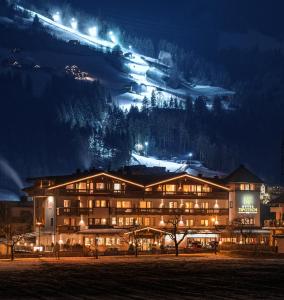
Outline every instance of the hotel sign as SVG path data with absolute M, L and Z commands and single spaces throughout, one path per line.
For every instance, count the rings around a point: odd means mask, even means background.
M 241 206 L 238 209 L 238 213 L 251 214 L 257 214 L 258 212 L 257 206 L 256 208 L 255 205 L 255 200 L 253 196 L 254 195 L 244 195 L 242 198 L 241 202 Z

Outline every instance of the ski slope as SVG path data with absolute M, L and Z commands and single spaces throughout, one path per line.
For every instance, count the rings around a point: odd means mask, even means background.
M 109 32 L 108 39 L 99 37 L 98 35 L 93 36 L 80 32 L 77 25 L 77 20 L 73 19 L 76 24 L 72 25 L 72 18 L 69 26 L 63 24 L 60 19 L 56 20 L 56 18 L 52 19 L 45 16 L 44 15 L 18 5 L 17 9 L 30 13 L 31 19 L 37 15 L 41 22 L 52 31 L 52 33 L 63 39 L 68 40 L 72 39 L 77 40 L 82 44 L 104 51 L 107 49 L 111 50 L 115 46 L 119 44 L 123 53 L 122 58 L 125 66 L 128 71 L 125 78 L 131 83 L 135 83 L 139 86 L 143 87 L 143 91 L 132 93 L 119 93 L 115 95 L 115 101 L 124 109 L 129 109 L 131 105 L 141 107 L 142 100 L 146 96 L 149 100 L 153 91 L 160 91 L 164 101 L 168 102 L 172 96 L 181 101 L 185 100 L 189 96 L 196 97 L 200 96 L 213 97 L 217 95 L 225 95 L 230 96 L 235 93 L 222 88 L 205 85 L 192 86 L 187 82 L 180 78 L 180 87 L 175 89 L 168 86 L 165 79 L 168 75 L 165 73 L 165 69 L 170 70 L 170 67 L 165 65 L 157 59 L 142 55 L 133 50 L 131 46 L 125 48 L 118 40 L 118 39 L 112 31 Z M 149 78 L 148 74 L 149 70 L 154 75 L 155 79 Z M 120 74 L 117 76 L 125 77 L 125 75 Z M 95 74 L 95 77 L 99 78 L 98 74 Z

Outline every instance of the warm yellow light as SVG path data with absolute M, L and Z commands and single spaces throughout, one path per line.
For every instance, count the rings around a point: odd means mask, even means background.
M 150 184 L 145 187 L 151 187 L 155 185 L 161 184 L 178 179 L 185 177 L 195 180 L 212 185 L 228 191 L 230 190 L 230 189 L 224 186 L 211 182 L 207 180 L 187 174 L 182 174 L 184 175 L 180 175 L 173 178 L 168 179 L 151 184 Z
M 81 181 L 86 180 L 97 177 L 102 176 L 111 177 L 109 178 L 120 180 L 136 186 L 144 188 L 144 186 L 140 184 L 115 176 L 103 172 L 101 173 L 85 177 L 75 180 L 71 181 L 61 184 L 53 186 L 48 188 L 48 190 L 52 190 L 61 187 L 71 184 L 76 183 Z

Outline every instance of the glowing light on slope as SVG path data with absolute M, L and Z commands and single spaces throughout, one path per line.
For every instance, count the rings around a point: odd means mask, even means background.
M 74 18 L 72 18 L 70 22 L 71 27 L 73 30 L 77 30 L 78 26 L 78 23 L 76 19 Z
M 89 35 L 92 37 L 96 37 L 98 33 L 98 30 L 96 26 L 92 27 L 90 27 L 88 31 L 89 31 Z
M 59 12 L 58 11 L 52 16 L 54 21 L 58 23 L 62 22 L 61 21 L 61 16 Z
M 112 48 L 116 45 L 115 44 L 109 41 L 108 41 L 93 37 L 91 37 L 85 34 L 83 34 L 74 29 L 64 25 L 56 22 L 53 20 L 33 11 L 26 9 L 21 6 L 17 5 L 17 9 L 27 12 L 33 17 L 37 15 L 39 19 L 45 23 L 56 27 L 62 30 L 72 34 L 76 36 L 80 39 L 83 39 L 85 43 L 87 43 L 95 47 L 99 47 L 97 46 L 103 47 Z

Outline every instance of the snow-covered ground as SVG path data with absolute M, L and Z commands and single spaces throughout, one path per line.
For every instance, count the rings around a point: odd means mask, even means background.
M 161 167 L 165 167 L 167 171 L 174 172 L 186 172 L 194 176 L 199 176 L 197 175 L 201 174 L 206 177 L 214 177 L 216 176 L 221 177 L 225 175 L 224 173 L 217 171 L 211 170 L 202 165 L 202 163 L 198 161 L 194 161 L 189 165 L 186 161 L 182 162 L 169 161 L 165 160 L 161 160 L 154 157 L 147 157 L 133 153 L 132 152 L 132 157 L 131 164 L 134 165 L 144 165 L 148 167 L 152 167 L 156 166 Z

